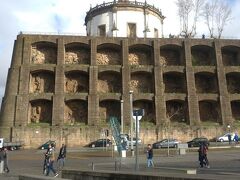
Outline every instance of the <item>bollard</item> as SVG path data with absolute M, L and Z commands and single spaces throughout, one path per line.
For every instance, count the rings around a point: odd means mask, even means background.
M 115 171 L 117 171 L 117 161 L 115 161 Z
M 92 164 L 92 171 L 96 170 L 95 169 L 93 161 Z
M 120 171 L 122 167 L 122 161 L 120 161 L 119 168 Z

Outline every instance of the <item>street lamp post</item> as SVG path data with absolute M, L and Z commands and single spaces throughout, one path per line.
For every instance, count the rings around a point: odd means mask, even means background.
M 133 119 L 132 114 L 133 116 L 132 112 L 133 114 L 133 91 L 131 91 L 133 90 L 129 91 L 130 97 L 130 124 L 131 128 L 130 126 L 131 141 L 131 152 L 132 156 L 134 156 L 133 145 Z
M 125 101 L 121 100 L 120 103 L 121 101 L 121 133 L 122 135 L 124 131 L 123 130 L 123 102 Z

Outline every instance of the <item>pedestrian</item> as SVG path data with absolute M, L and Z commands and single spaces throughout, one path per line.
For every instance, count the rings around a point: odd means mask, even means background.
M 237 132 L 236 132 L 234 136 L 234 140 L 236 144 L 238 144 L 239 138 Z
M 4 172 L 5 172 L 9 173 L 10 171 L 8 165 L 8 151 L 6 147 L 3 149 L 3 156 L 4 168 Z
M 232 136 L 230 132 L 228 135 L 228 140 L 230 145 L 231 143 L 232 137 L 230 136 Z
M 200 143 L 199 150 L 198 148 L 199 157 L 200 167 L 203 168 L 204 166 L 208 168 L 210 168 L 209 162 L 207 157 L 208 145 L 207 147 L 206 143 Z
M 148 144 L 147 151 L 147 167 L 154 167 L 153 158 L 153 150 L 151 144 Z
M 57 177 L 58 175 L 58 174 L 54 168 L 53 166 L 54 166 L 55 157 L 54 146 L 54 145 L 49 144 L 49 147 L 47 152 L 46 153 L 46 158 L 47 168 L 46 177 L 47 175 L 48 177 L 51 170 L 54 174 L 54 177 Z
M 58 163 L 58 169 L 61 170 L 62 170 L 63 166 L 64 168 L 65 163 L 66 153 L 67 153 L 66 149 L 66 145 L 64 144 L 62 144 L 62 147 L 60 149 L 57 161 Z
M 49 158 L 48 152 L 49 152 L 51 146 L 48 146 L 48 148 L 46 152 L 45 154 L 44 152 L 44 157 L 43 170 L 43 174 L 46 175 L 47 173 Z

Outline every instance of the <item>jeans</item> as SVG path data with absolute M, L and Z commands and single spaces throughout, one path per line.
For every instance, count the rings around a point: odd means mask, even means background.
M 46 176 L 48 176 L 51 170 L 55 175 L 56 173 L 56 171 L 53 167 L 53 165 L 54 161 L 51 161 L 48 163 Z
M 65 164 L 65 158 L 61 158 L 59 159 L 58 160 L 58 169 L 61 170 L 62 170 Z
M 147 161 L 147 166 L 150 167 L 154 167 L 153 160 L 152 158 L 148 158 Z

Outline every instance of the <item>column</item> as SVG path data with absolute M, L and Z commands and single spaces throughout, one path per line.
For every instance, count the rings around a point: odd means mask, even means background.
M 99 120 L 99 97 L 97 94 L 97 90 L 98 72 L 98 68 L 96 62 L 97 46 L 97 42 L 95 38 L 94 38 L 90 40 L 91 52 L 91 61 L 89 71 L 89 86 L 88 105 L 88 125 L 97 125 L 97 123 Z
M 156 40 L 155 39 L 153 43 L 154 55 L 154 73 L 155 91 L 155 111 L 156 125 L 158 125 L 163 124 L 166 120 L 166 106 L 164 94 L 164 90 L 163 75 L 163 68 L 161 65 L 159 60 L 160 56 L 160 49 L 159 42 Z
M 219 88 L 219 101 L 221 110 L 221 114 L 222 122 L 224 125 L 230 124 L 234 121 L 233 120 L 231 112 L 231 104 L 227 88 L 227 84 L 226 77 L 224 70 L 224 65 L 223 67 L 222 59 L 221 48 L 219 40 L 215 40 L 214 43 L 214 47 L 216 58 L 216 62 L 217 76 Z
M 55 71 L 55 86 L 53 98 L 52 109 L 52 125 L 63 125 L 64 123 L 64 108 L 65 104 L 64 99 L 64 85 L 65 79 L 64 60 L 64 50 L 65 52 L 64 45 L 64 41 L 63 37 L 58 39 L 57 40 L 57 63 Z
M 129 40 L 126 39 L 122 40 L 122 73 L 121 71 L 122 79 L 122 98 L 124 102 L 123 103 L 123 109 L 124 115 L 123 113 L 124 124 L 128 126 L 130 126 L 131 118 L 130 113 L 131 115 L 130 104 L 130 93 L 129 95 L 130 88 L 129 84 L 131 79 L 131 72 L 130 67 L 128 61 L 128 41 Z
M 191 41 L 190 39 L 186 39 L 184 42 L 185 55 L 186 59 L 186 79 L 187 83 L 188 101 L 188 105 L 189 115 L 190 125 L 194 126 L 198 126 L 200 124 L 200 120 L 199 107 L 198 98 L 196 93 L 195 82 L 194 69 L 192 65 L 191 52 Z

